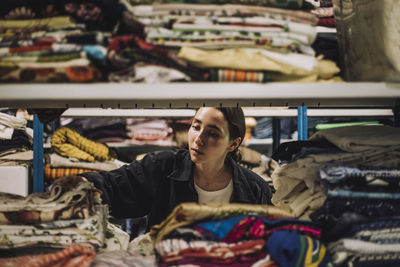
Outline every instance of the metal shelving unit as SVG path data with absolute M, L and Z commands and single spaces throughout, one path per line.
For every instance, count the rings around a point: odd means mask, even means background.
M 232 106 L 253 107 L 245 110 L 245 115 L 250 116 L 278 117 L 298 117 L 299 125 L 299 140 L 307 140 L 307 116 L 393 116 L 393 110 L 398 110 L 400 99 L 400 83 L 368 82 L 345 82 L 343 83 L 269 83 L 265 84 L 243 83 L 176 83 L 160 84 L 104 83 L 82 84 L 6 84 L 0 85 L 0 106 L 10 108 L 79 108 L 66 110 L 64 117 L 94 117 L 99 116 L 134 117 L 191 117 L 194 113 L 193 108 L 204 106 Z M 43 128 L 35 115 L 34 160 L 34 192 L 43 191 Z M 395 121 L 399 121 L 397 112 L 395 112 Z

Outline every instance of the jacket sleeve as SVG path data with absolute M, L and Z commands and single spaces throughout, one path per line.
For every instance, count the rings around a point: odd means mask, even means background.
M 95 187 L 102 191 L 102 199 L 104 203 L 109 205 L 110 211 L 113 216 L 119 218 L 132 218 L 144 216 L 148 214 L 152 206 L 158 183 L 161 174 L 166 172 L 161 169 L 169 165 L 164 162 L 166 157 L 160 157 L 155 153 L 150 153 L 139 161 L 133 161 L 131 164 L 125 165 L 118 169 L 107 172 L 103 171 L 98 173 L 94 172 L 84 173 L 80 175 L 94 183 Z

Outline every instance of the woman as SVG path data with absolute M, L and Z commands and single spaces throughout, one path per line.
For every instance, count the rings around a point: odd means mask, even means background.
M 109 205 L 112 216 L 122 218 L 133 218 L 149 215 L 148 227 L 159 223 L 179 204 L 183 202 L 198 202 L 202 203 L 217 202 L 227 203 L 232 202 L 238 203 L 271 204 L 271 193 L 268 186 L 260 176 L 236 164 L 238 148 L 242 141 L 245 133 L 245 122 L 242 108 L 221 108 L 203 107 L 198 110 L 193 119 L 188 135 L 189 150 L 167 151 L 147 154 L 143 159 L 109 172 L 91 173 L 81 174 L 103 192 L 102 197 L 105 203 Z

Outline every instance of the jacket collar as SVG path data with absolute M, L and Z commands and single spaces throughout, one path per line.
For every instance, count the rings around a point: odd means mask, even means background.
M 168 175 L 168 178 L 178 181 L 188 181 L 193 179 L 193 166 L 194 164 L 191 159 L 189 151 L 185 151 L 185 152 L 182 157 L 183 158 L 177 158 L 177 162 L 175 163 L 177 166 L 172 173 Z
M 255 203 L 256 199 L 252 197 L 250 186 L 247 182 L 246 177 L 240 168 L 241 168 L 233 159 L 229 159 L 232 167 L 233 177 L 233 189 L 232 198 L 231 202 L 242 203 Z M 181 162 L 179 158 L 177 163 L 178 167 L 167 177 L 176 181 L 187 181 L 193 182 L 193 170 L 194 164 L 191 159 L 189 151 L 187 151 L 184 155 L 181 160 Z

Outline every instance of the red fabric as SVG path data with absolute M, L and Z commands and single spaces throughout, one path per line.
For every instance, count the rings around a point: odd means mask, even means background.
M 96 255 L 96 252 L 92 249 L 84 246 L 78 245 L 74 245 L 69 247 L 55 253 L 39 255 L 32 255 L 24 256 L 13 258 L 4 258 L 0 259 L 0 266 L 15 267 L 89 267 L 91 263 Z

